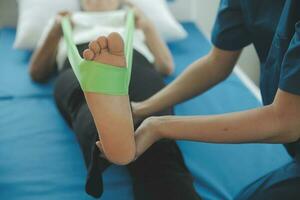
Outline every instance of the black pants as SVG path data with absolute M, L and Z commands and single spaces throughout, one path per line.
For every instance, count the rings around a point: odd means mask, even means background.
M 134 195 L 136 200 L 198 200 L 200 199 L 195 190 L 193 184 L 193 180 L 184 163 L 183 158 L 179 149 L 175 142 L 170 140 L 161 140 L 148 149 L 138 160 L 127 166 L 133 181 Z M 56 83 L 55 92 L 55 97 L 57 105 L 61 113 L 64 117 L 69 125 L 74 130 L 83 153 L 86 165 L 89 171 L 88 178 L 88 187 L 98 190 L 99 185 L 97 185 L 98 177 L 109 164 L 107 161 L 99 157 L 99 153 L 95 145 L 96 140 L 98 140 L 98 136 L 96 128 L 79 84 L 68 64 L 66 64 L 65 69 L 60 73 Z M 148 61 L 143 56 L 136 52 L 134 53 L 132 72 L 132 77 L 130 85 L 130 97 L 131 101 L 142 101 L 149 97 L 164 87 L 163 79 L 154 69 Z M 173 113 L 172 108 L 170 108 L 155 114 L 158 115 L 170 115 Z

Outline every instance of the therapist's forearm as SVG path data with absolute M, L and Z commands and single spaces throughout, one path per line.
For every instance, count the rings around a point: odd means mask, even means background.
M 188 140 L 215 143 L 288 143 L 298 141 L 300 137 L 300 124 L 299 120 L 300 116 L 300 96 L 289 93 L 278 89 L 274 102 L 270 105 L 251 110 L 219 115 L 201 116 L 179 117 L 172 116 L 152 117 L 146 119 L 136 132 L 137 156 L 140 155 L 154 143 L 162 138 L 167 138 L 179 140 Z
M 140 103 L 139 114 L 140 115 L 146 116 L 168 107 L 172 106 L 178 103 L 193 97 L 204 92 L 215 85 L 227 78 L 231 72 L 238 58 L 240 52 L 233 52 L 228 56 L 216 56 L 212 53 L 202 58 L 195 62 L 191 65 L 174 81 L 159 92 L 144 102 Z
M 285 131 L 274 109 L 274 106 L 270 105 L 262 108 L 241 112 L 219 115 L 198 117 L 161 117 L 157 127 L 157 129 L 162 137 L 180 140 L 189 140 L 214 143 L 247 143 L 251 142 L 276 143 L 282 143 L 289 142 L 293 140 L 288 134 L 283 134 Z

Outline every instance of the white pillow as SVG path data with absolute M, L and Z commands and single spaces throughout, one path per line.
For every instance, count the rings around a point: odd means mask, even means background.
M 19 7 L 19 17 L 17 29 L 17 33 L 14 45 L 14 48 L 25 49 L 34 49 L 37 45 L 45 28 L 48 23 L 48 20 L 52 18 L 60 11 L 67 10 L 71 12 L 80 10 L 80 1 L 76 0 L 17 0 Z M 167 41 L 171 41 L 185 38 L 187 34 L 183 27 L 179 24 L 169 10 L 167 4 L 165 0 L 130 0 L 136 5 L 153 21 L 161 35 Z
M 76 0 L 18 0 L 19 14 L 19 18 L 17 28 L 17 32 L 15 41 L 14 48 L 25 49 L 34 49 L 37 45 L 42 33 L 48 22 L 48 20 L 55 16 L 58 12 L 67 10 L 68 11 L 78 11 L 80 8 L 80 1 Z
M 167 41 L 172 41 L 176 40 L 183 39 L 187 36 L 187 33 L 181 25 L 181 24 L 177 22 L 173 15 L 171 13 L 165 0 L 130 0 L 131 2 L 137 6 L 144 12 L 147 17 L 153 21 L 157 29 L 163 38 Z

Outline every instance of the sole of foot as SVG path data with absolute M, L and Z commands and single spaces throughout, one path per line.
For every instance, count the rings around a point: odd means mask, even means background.
M 93 116 L 95 124 L 97 128 L 99 137 L 105 155 L 112 163 L 123 165 L 127 164 L 134 159 L 135 153 L 134 130 L 129 98 L 128 96 L 115 96 L 96 93 L 85 92 L 84 94 L 90 110 Z M 95 40 L 90 42 L 89 48 L 84 51 L 83 54 L 84 59 L 114 66 L 121 67 L 126 67 L 126 60 L 124 54 L 124 43 L 121 37 L 118 33 L 113 33 L 106 37 L 102 36 Z

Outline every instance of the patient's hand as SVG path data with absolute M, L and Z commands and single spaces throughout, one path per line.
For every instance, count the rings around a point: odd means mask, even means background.
M 71 17 L 72 14 L 68 11 L 62 11 L 58 13 L 55 17 L 55 25 L 60 26 L 61 28 L 61 23 L 63 18 L 67 16 L 67 17 Z M 71 20 L 71 25 L 74 26 L 73 22 Z M 62 29 L 61 32 L 62 34 Z
M 125 1 L 125 5 L 126 4 L 133 9 L 135 15 L 136 27 L 142 30 L 146 31 L 148 27 L 152 24 L 150 20 L 143 12 L 140 8 L 133 4 L 129 1 Z
M 116 96 L 97 93 L 85 92 L 86 101 L 92 114 L 98 131 L 102 149 L 100 149 L 110 161 L 116 164 L 127 164 L 134 159 L 135 153 L 134 131 L 131 110 L 128 96 Z M 88 60 L 120 67 L 126 67 L 126 60 L 124 56 L 124 44 L 121 36 L 117 33 L 113 33 L 106 37 L 99 37 L 97 40 L 90 42 L 89 48 L 83 52 L 83 57 Z

